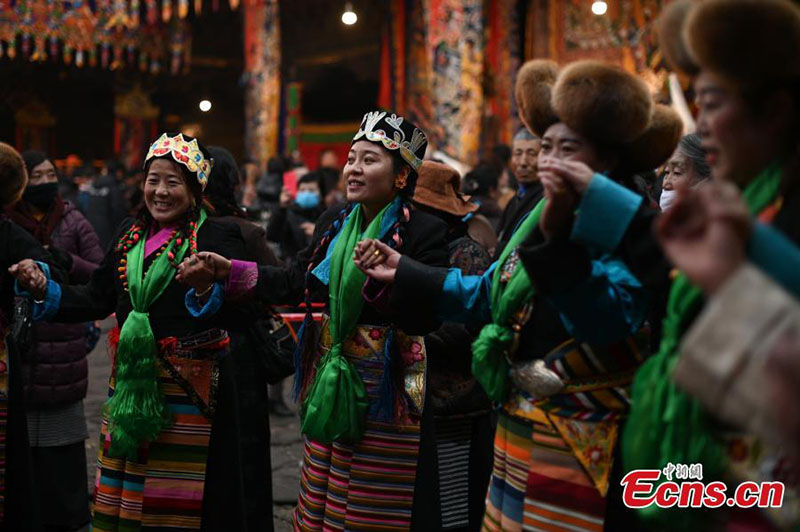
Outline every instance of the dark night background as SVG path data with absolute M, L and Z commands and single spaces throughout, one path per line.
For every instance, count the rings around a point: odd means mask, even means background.
M 209 8 L 197 17 L 189 13 L 192 29 L 192 66 L 187 74 L 148 74 L 127 66 L 115 71 L 100 67 L 65 65 L 60 58 L 34 64 L 18 55 L 13 61 L 4 56 L 0 62 L 0 141 L 14 142 L 14 110 L 33 97 L 45 104 L 56 119 L 52 142 L 57 159 L 73 153 L 86 160 L 110 158 L 113 150 L 113 111 L 115 94 L 127 92 L 138 82 L 160 109 L 159 130 L 177 129 L 186 124 L 200 124 L 205 144 L 226 146 L 240 159 L 244 154 L 244 89 L 240 82 L 243 66 L 243 6 L 232 12 L 226 2 L 220 2 L 220 11 L 213 13 Z M 340 0 L 293 0 L 280 3 L 283 80 L 303 82 L 303 123 L 357 122 L 365 110 L 375 107 L 378 87 L 380 31 L 386 14 L 383 1 L 364 0 L 352 2 L 360 20 L 352 27 L 341 23 L 344 2 Z M 214 105 L 209 113 L 202 113 L 197 106 L 201 99 L 210 99 Z

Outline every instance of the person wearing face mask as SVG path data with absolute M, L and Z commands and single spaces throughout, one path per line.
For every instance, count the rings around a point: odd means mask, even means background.
M 667 162 L 662 183 L 662 189 L 659 204 L 662 212 L 668 210 L 677 197 L 678 189 L 683 186 L 694 187 L 710 177 L 711 170 L 706 160 L 706 153 L 701 144 L 701 137 L 695 133 L 682 137 L 674 153 Z
M 319 217 L 325 210 L 324 198 L 323 171 L 308 172 L 298 180 L 296 197 L 292 198 L 288 190 L 284 188 L 281 193 L 279 206 L 270 219 L 267 229 L 267 239 L 279 244 L 282 258 L 287 263 L 293 262 L 299 251 L 308 246 L 314 233 L 316 223 Z
M 35 342 L 29 355 L 23 362 L 29 438 L 36 477 L 35 484 L 42 508 L 48 509 L 42 516 L 45 526 L 72 529 L 84 525 L 89 519 L 84 441 L 88 437 L 83 406 L 88 384 L 87 329 L 84 324 L 43 323 L 35 325 Z M 55 167 L 45 154 L 37 151 L 26 151 L 22 155 L 30 179 L 20 201 L 6 209 L 7 216 L 27 231 L 52 253 L 66 269 L 72 282 L 86 282 L 102 260 L 103 252 L 96 234 L 91 225 L 73 204 L 61 200 Z M 60 480 L 52 482 L 54 476 Z

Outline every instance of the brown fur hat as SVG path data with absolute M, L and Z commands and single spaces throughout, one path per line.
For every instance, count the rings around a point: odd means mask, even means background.
M 551 97 L 552 89 L 558 75 L 558 66 L 554 61 L 540 59 L 526 62 L 518 71 L 515 89 L 515 95 L 520 119 L 533 134 L 541 137 L 548 127 L 558 121 L 557 117 L 551 103 Z
M 25 164 L 20 154 L 10 145 L 0 142 L 0 207 L 5 207 L 14 204 L 19 200 L 27 184 L 28 176 L 25 168 Z
M 560 74 L 553 89 L 552 104 L 557 116 L 570 128 L 598 143 L 609 145 L 628 143 L 640 136 L 648 126 L 652 112 L 653 104 L 651 95 L 644 81 L 620 68 L 602 62 L 591 60 L 583 60 L 572 63 L 564 68 Z
M 551 61 L 534 60 L 526 63 L 518 74 L 515 92 L 521 119 L 532 132 L 541 137 L 550 126 L 560 121 L 598 144 L 617 147 L 624 171 L 632 173 L 656 168 L 666 160 L 674 150 L 682 133 L 683 125 L 677 113 L 665 106 L 655 106 L 646 84 L 639 78 L 615 66 L 596 61 L 579 61 L 566 66 L 559 74 L 557 65 Z
M 624 173 L 636 173 L 655 169 L 665 162 L 674 151 L 683 133 L 683 123 L 678 113 L 668 105 L 655 104 L 652 117 L 649 126 L 641 136 L 623 148 L 620 160 L 621 166 Z
M 662 12 L 658 22 L 659 43 L 665 58 L 672 68 L 694 76 L 702 69 L 706 69 L 731 81 L 738 86 L 746 89 L 767 86 L 800 78 L 800 8 L 788 0 L 675 0 Z
M 692 10 L 696 1 L 690 0 L 675 0 L 664 8 L 656 23 L 657 34 L 660 48 L 665 60 L 671 69 L 693 76 L 697 74 L 699 69 L 688 49 L 682 36 L 687 17 Z
M 683 37 L 689 51 L 697 65 L 731 80 L 742 87 L 769 86 L 774 83 L 800 78 L 800 9 L 789 0 L 706 0 L 695 5 L 687 17 Z

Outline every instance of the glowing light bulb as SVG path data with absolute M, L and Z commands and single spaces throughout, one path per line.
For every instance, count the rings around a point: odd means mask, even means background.
M 342 22 L 346 25 L 352 25 L 356 23 L 358 19 L 357 14 L 353 10 L 352 4 L 348 1 L 345 5 L 345 8 L 341 18 Z
M 199 104 L 199 109 L 204 113 L 209 111 L 212 107 L 212 103 L 208 100 L 203 99 L 205 100 L 200 101 Z
M 606 2 L 598 0 L 592 3 L 591 9 L 594 14 L 599 16 L 603 15 L 607 12 L 608 6 Z

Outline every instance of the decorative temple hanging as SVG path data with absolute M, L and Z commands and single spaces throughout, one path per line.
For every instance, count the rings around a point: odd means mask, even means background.
M 258 163 L 262 170 L 265 170 L 268 158 L 276 154 L 278 147 L 281 88 L 281 66 L 280 25 L 278 0 L 249 0 L 244 4 L 245 14 L 244 42 L 245 46 L 245 65 L 243 79 L 245 83 L 245 142 L 247 156 Z
M 156 73 L 166 66 L 174 74 L 188 69 L 191 52 L 191 34 L 187 19 L 191 6 L 196 16 L 204 10 L 203 0 L 171 0 L 134 0 L 53 0 L 0 0 L 0 58 L 14 59 L 19 55 L 31 61 L 60 61 L 80 67 L 87 65 L 113 69 L 128 67 Z M 219 7 L 217 0 L 204 0 L 214 11 Z M 230 9 L 238 9 L 239 0 L 230 0 Z
M 667 0 L 608 0 L 608 10 L 605 16 L 595 16 L 588 7 L 588 3 L 583 0 L 564 0 L 537 4 L 538 8 L 529 13 L 529 24 L 538 17 L 544 22 L 538 26 L 544 31 L 529 30 L 530 37 L 527 41 L 530 48 L 529 55 L 550 57 L 562 64 L 581 58 L 593 58 L 618 64 L 624 68 L 641 76 L 648 84 L 653 92 L 666 91 L 666 82 L 668 75 L 656 42 L 655 19 Z
M 427 131 L 431 146 L 458 160 L 474 164 L 479 158 L 484 110 L 487 104 L 484 87 L 487 19 L 483 6 L 495 3 L 481 0 L 391 0 L 389 20 L 384 30 L 381 67 L 380 104 L 385 107 L 405 109 L 408 116 Z M 498 106 L 510 112 L 510 87 L 502 84 L 501 91 L 509 89 L 508 93 L 497 99 Z M 514 48 L 506 44 L 511 38 L 507 36 L 499 45 L 506 54 Z M 511 65 L 512 58 L 502 59 L 499 51 L 491 64 L 502 60 Z M 500 14 L 507 13 L 511 19 L 513 11 L 505 8 Z

